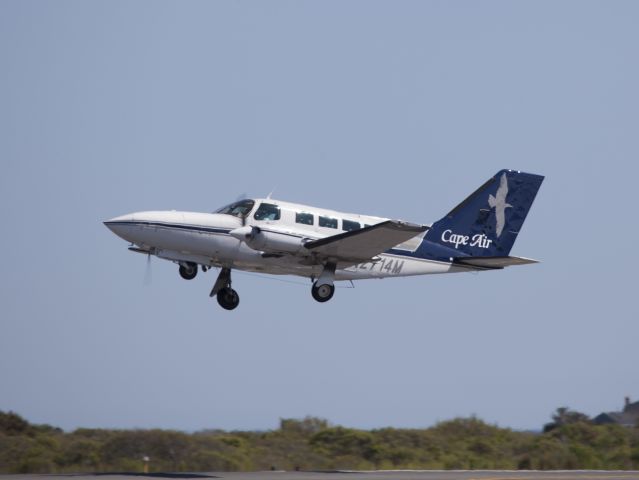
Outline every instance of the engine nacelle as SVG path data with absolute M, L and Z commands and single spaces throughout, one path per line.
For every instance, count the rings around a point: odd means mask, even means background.
M 287 253 L 294 254 L 302 250 L 306 240 L 284 232 L 272 231 L 274 230 L 264 231 L 260 227 L 252 226 L 243 226 L 229 232 L 231 236 L 244 242 L 252 249 L 269 253 Z

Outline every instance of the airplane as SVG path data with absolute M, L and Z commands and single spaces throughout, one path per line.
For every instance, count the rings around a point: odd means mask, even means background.
M 225 310 L 234 310 L 239 304 L 239 294 L 232 288 L 231 271 L 237 270 L 280 275 L 295 275 L 311 279 L 311 295 L 317 302 L 326 302 L 334 296 L 335 282 L 353 280 L 503 269 L 507 266 L 529 264 L 538 261 L 509 254 L 544 178 L 543 176 L 511 170 L 501 170 L 442 218 L 430 225 L 372 216 L 346 213 L 266 198 L 242 199 L 210 213 L 179 211 L 148 211 L 119 216 L 103 222 L 111 231 L 131 244 L 129 250 L 177 263 L 180 276 L 188 281 L 195 278 L 200 268 L 204 272 L 213 267 L 221 269 L 210 293 Z

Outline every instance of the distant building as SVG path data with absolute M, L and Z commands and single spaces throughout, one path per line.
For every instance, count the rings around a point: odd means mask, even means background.
M 592 419 L 595 424 L 618 424 L 627 427 L 633 427 L 639 424 L 639 401 L 631 403 L 629 397 L 625 397 L 625 404 L 622 412 L 608 412 L 602 413 Z

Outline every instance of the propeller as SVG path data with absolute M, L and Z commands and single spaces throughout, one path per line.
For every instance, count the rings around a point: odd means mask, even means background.
M 261 232 L 261 228 L 256 226 L 244 226 L 230 231 L 229 233 L 232 237 L 236 238 L 241 241 L 246 241 L 244 242 L 253 241 Z
M 154 247 L 140 248 L 132 245 L 127 250 L 147 255 L 147 259 L 144 280 L 144 285 L 150 285 L 152 277 L 151 270 L 151 255 L 156 253 L 156 249 Z
M 151 255 L 150 251 L 147 255 L 146 268 L 145 270 L 144 283 L 147 286 L 151 285 L 152 281 L 151 257 Z
M 250 232 L 246 234 L 246 239 L 251 241 L 255 239 L 261 232 L 261 228 L 256 226 L 252 226 Z
M 245 191 L 244 193 L 239 194 L 236 199 L 235 202 L 240 202 L 240 201 L 248 199 L 248 195 Z M 241 215 L 240 218 L 241 218 L 242 226 L 245 226 L 246 224 L 246 219 L 247 215 Z

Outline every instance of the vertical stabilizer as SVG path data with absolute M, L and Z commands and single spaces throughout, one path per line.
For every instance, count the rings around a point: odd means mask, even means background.
M 427 233 L 422 246 L 422 252 L 425 256 L 436 258 L 448 256 L 499 257 L 508 255 L 518 235 L 543 180 L 543 176 L 510 170 L 501 170 L 439 221 L 435 222 Z

